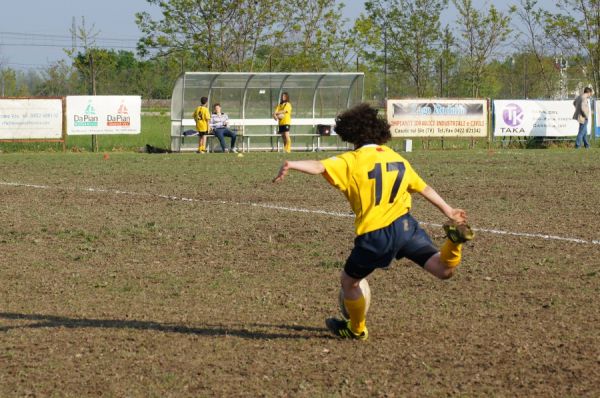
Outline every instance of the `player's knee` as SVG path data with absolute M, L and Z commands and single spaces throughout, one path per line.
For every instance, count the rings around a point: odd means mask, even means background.
M 442 261 L 441 261 L 439 253 L 430 258 L 426 263 L 424 267 L 426 271 L 427 271 L 431 274 L 437 278 L 442 280 L 446 280 L 452 277 L 454 273 L 455 267 L 449 266 Z
M 356 279 L 352 277 L 351 277 L 344 271 L 342 271 L 341 276 L 341 282 L 342 288 L 346 291 L 353 289 L 355 289 L 359 287 L 360 279 Z

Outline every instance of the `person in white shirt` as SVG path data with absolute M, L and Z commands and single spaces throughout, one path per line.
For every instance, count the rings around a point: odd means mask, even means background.
M 235 146 L 236 139 L 237 137 L 236 133 L 228 128 L 228 115 L 221 112 L 221 106 L 218 102 L 213 105 L 213 113 L 210 120 L 209 124 L 212 129 L 214 134 L 218 139 L 223 150 L 223 152 L 227 152 L 228 150 L 226 146 L 224 137 L 227 136 L 231 139 L 229 152 L 237 153 Z

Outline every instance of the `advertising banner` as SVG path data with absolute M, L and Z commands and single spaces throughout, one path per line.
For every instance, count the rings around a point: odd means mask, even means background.
M 12 140 L 31 139 L 62 139 L 62 134 L 63 122 L 62 103 L 62 99 L 0 99 L 0 139 Z
M 402 100 L 387 100 L 387 115 L 393 137 L 486 137 L 488 130 L 488 121 L 487 100 L 432 99 L 404 99 Z
M 494 100 L 493 104 L 494 110 L 494 136 L 533 137 L 568 137 L 577 135 L 579 125 L 577 121 L 573 119 L 574 108 L 572 100 L 558 100 L 554 101 L 532 100 Z M 591 131 L 591 123 L 588 123 L 588 135 Z
M 97 135 L 120 134 L 139 134 L 141 131 L 141 96 L 67 96 L 67 135 Z
M 595 111 L 594 115 L 595 125 L 595 134 L 596 138 L 600 138 L 600 124 L 598 120 L 598 115 L 599 117 L 600 113 L 598 113 L 600 109 L 600 101 L 596 100 L 595 103 L 594 107 Z

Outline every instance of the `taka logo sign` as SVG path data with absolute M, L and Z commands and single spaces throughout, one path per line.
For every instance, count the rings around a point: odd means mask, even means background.
M 89 101 L 85 109 L 83 114 L 76 114 L 73 116 L 74 122 L 75 127 L 97 127 L 99 121 L 94 107 L 91 101 Z
M 519 135 L 525 134 L 525 130 L 522 125 L 523 123 L 525 114 L 523 110 L 518 104 L 511 103 L 506 105 L 503 111 L 502 115 L 504 123 L 509 127 L 500 127 L 502 134 Z
M 523 121 L 524 117 L 524 113 L 522 109 L 519 105 L 515 104 L 508 104 L 505 108 L 503 112 L 503 119 L 506 124 L 507 125 L 514 128 L 521 125 Z
M 128 110 L 123 101 L 115 114 L 107 114 L 107 126 L 124 126 L 129 127 L 131 124 L 131 119 L 128 113 Z

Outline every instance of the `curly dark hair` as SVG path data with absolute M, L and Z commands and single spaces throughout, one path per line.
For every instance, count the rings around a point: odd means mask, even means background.
M 340 136 L 343 141 L 351 143 L 357 148 L 367 144 L 375 144 L 380 145 L 385 143 L 391 139 L 390 126 L 386 120 L 378 115 L 378 110 L 366 103 L 362 103 L 342 113 L 336 118 L 335 132 Z

